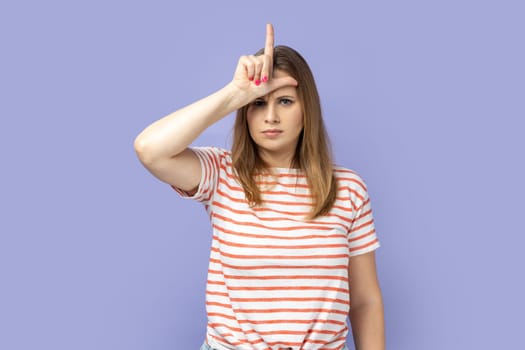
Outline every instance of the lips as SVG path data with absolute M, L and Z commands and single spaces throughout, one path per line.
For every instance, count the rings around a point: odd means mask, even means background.
M 266 129 L 268 130 L 264 130 L 263 133 L 279 133 L 283 132 L 282 130 L 278 129 Z
M 264 130 L 262 133 L 268 137 L 275 137 L 281 134 L 283 131 L 279 129 L 266 129 L 268 130 Z

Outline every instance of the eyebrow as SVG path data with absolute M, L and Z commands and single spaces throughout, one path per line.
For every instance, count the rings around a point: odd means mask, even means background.
M 282 94 L 283 95 L 278 95 L 272 99 L 277 100 L 279 100 L 285 98 L 290 99 L 294 99 L 292 100 L 298 99 L 298 96 L 297 96 Z M 260 97 L 259 97 L 252 101 L 265 101 L 267 100 L 267 96 L 262 96 Z
M 291 92 L 293 91 L 287 89 L 283 91 L 278 91 L 281 89 L 279 89 L 269 94 L 274 94 L 272 95 L 277 97 L 275 98 L 279 98 L 284 96 L 289 97 L 295 97 L 297 96 L 297 92 L 295 91 Z

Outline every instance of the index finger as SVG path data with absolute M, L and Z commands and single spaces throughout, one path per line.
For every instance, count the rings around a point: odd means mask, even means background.
M 272 24 L 268 23 L 266 27 L 266 39 L 264 51 L 264 54 L 270 56 L 273 60 L 274 40 L 274 29 Z

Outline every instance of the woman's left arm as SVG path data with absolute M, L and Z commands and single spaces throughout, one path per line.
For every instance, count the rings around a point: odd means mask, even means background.
M 348 269 L 351 307 L 349 315 L 356 350 L 385 350 L 385 344 L 384 315 L 382 296 L 376 270 L 375 255 L 374 251 L 355 256 L 350 258 Z

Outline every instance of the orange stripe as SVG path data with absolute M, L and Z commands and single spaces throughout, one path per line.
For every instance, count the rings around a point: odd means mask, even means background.
M 354 194 L 357 198 L 358 197 L 361 201 L 365 199 L 364 198 L 363 195 L 354 189 L 351 188 L 347 186 L 342 186 L 338 188 L 338 191 L 347 191 Z M 342 200 L 348 200 L 348 198 L 342 198 Z M 345 193 L 346 195 L 346 192 Z
M 224 292 L 208 291 L 207 289 L 206 294 L 211 295 L 215 295 L 227 297 L 229 296 L 229 293 Z
M 294 206 L 294 207 L 302 205 L 303 206 L 313 206 L 313 204 L 312 203 L 302 202 L 301 203 L 295 202 L 279 201 L 275 200 L 266 200 L 263 202 L 273 204 L 287 205 Z M 219 188 L 217 188 L 216 192 L 221 196 L 227 198 L 232 201 L 237 202 L 243 203 L 247 203 L 246 199 L 245 198 L 241 199 L 232 197 L 230 196 Z
M 356 210 L 357 207 L 353 201 L 349 201 L 352 207 L 350 210 L 349 208 L 334 204 L 332 207 L 332 209 L 337 209 L 351 213 Z
M 254 176 L 272 177 L 281 178 L 302 178 L 306 179 L 306 175 L 305 174 L 297 173 L 286 174 L 286 173 L 267 174 L 259 173 L 255 173 Z
M 265 331 L 263 332 L 259 331 L 258 333 L 262 335 L 278 335 L 282 334 L 297 335 L 303 335 L 307 334 L 311 335 L 316 334 L 326 334 L 335 335 L 339 333 L 340 332 L 328 330 L 311 330 L 311 329 L 306 332 L 302 331 L 283 330 L 277 331 Z
M 225 314 L 218 312 L 209 312 L 207 316 L 216 316 L 234 320 L 241 324 L 279 324 L 283 323 L 296 324 L 324 323 L 340 325 L 345 325 L 346 327 L 346 322 L 330 319 L 310 319 L 306 320 L 288 319 L 263 320 L 237 320 L 236 317 Z
M 219 178 L 219 184 L 223 184 L 224 185 L 229 189 L 232 191 L 237 192 L 244 194 L 244 190 L 242 187 L 233 185 L 228 182 L 223 178 Z
M 217 167 L 217 161 L 214 157 L 210 157 L 208 154 L 208 157 L 200 157 L 202 158 L 205 170 L 205 183 L 210 184 L 212 181 L 211 177 L 214 172 L 213 169 Z M 210 197 L 212 193 L 210 190 L 209 197 Z M 200 188 L 202 184 L 199 184 L 199 188 Z M 208 199 L 205 201 L 207 201 L 211 198 L 206 198 Z
M 269 211 L 281 214 L 289 215 L 293 215 L 298 216 L 305 217 L 310 213 L 308 212 L 294 212 L 278 210 L 266 207 L 252 207 L 254 208 L 250 208 L 254 211 Z
M 260 238 L 278 239 L 289 240 L 298 240 L 318 238 L 324 238 L 328 239 L 333 238 L 347 238 L 347 236 L 343 234 L 316 235 L 307 235 L 291 237 L 287 236 L 269 235 L 257 234 L 247 233 L 243 233 L 223 228 L 217 224 L 213 224 L 212 227 L 224 233 L 229 234 L 235 235 L 243 237 Z
M 257 276 L 235 275 L 231 275 L 223 274 L 223 272 L 218 270 L 213 270 L 209 269 L 208 273 L 221 275 L 229 279 L 234 279 L 257 280 L 262 280 L 285 279 L 305 279 L 326 280 L 324 279 L 331 280 L 337 280 L 348 281 L 347 277 L 338 276 L 314 275 L 275 275 Z
M 210 280 L 208 278 L 207 283 L 207 284 L 220 285 L 225 286 L 225 282 L 221 281 L 218 281 Z
M 217 165 L 216 161 L 214 157 L 210 156 L 209 152 L 202 152 L 205 154 L 199 153 L 199 157 L 201 160 L 204 166 L 204 176 L 205 174 L 204 180 L 206 184 L 208 184 L 212 182 L 211 176 L 212 176 L 213 171 L 212 169 L 214 168 L 213 164 Z M 209 192 L 207 198 L 204 199 L 204 202 L 208 202 L 211 198 L 212 194 L 212 191 L 207 191 Z M 199 192 L 203 192 L 201 193 L 205 194 L 201 188 L 203 184 L 199 184 L 198 191 Z
M 231 342 L 222 337 L 218 337 L 212 334 L 209 334 L 211 337 L 216 339 L 220 342 L 222 343 L 226 343 L 230 345 L 237 346 L 242 344 L 249 343 L 246 341 L 243 342 L 239 341 L 235 342 Z M 223 337 L 229 336 L 234 337 L 230 334 L 224 334 Z
M 337 180 L 341 182 L 351 182 L 356 183 L 360 188 L 361 186 L 362 191 L 366 193 L 367 191 L 366 187 L 362 182 L 355 178 L 341 177 L 336 177 Z
M 352 228 L 349 232 L 350 234 L 363 228 L 369 226 L 373 224 L 373 219 L 370 220 L 362 224 Z
M 329 255 L 331 254 L 323 255 L 302 255 L 298 256 L 278 255 L 246 255 L 232 254 L 220 251 L 218 248 L 212 247 L 212 249 L 210 250 L 220 253 L 221 255 L 233 258 L 246 259 L 331 259 L 346 258 L 349 256 L 346 254 L 337 254 Z
M 262 228 L 270 230 L 278 231 L 305 230 L 320 230 L 329 231 L 334 229 L 332 227 L 320 226 L 313 225 L 307 226 L 283 227 L 273 227 L 255 223 L 239 221 L 234 220 L 214 212 L 212 215 L 213 218 L 217 218 L 230 223 L 241 226 L 255 227 Z
M 231 301 L 238 302 L 278 302 L 282 301 L 289 302 L 313 301 L 330 302 L 341 303 L 339 304 L 349 305 L 349 302 L 346 300 L 334 298 L 294 298 L 292 297 L 288 298 L 283 297 L 279 298 L 230 298 Z
M 283 211 L 265 207 L 255 207 L 251 210 L 258 211 L 268 211 L 280 214 L 289 215 L 293 215 L 305 217 L 310 213 L 308 212 L 295 212 Z M 353 220 L 347 217 L 333 213 L 329 213 L 325 216 L 334 217 L 336 217 L 348 222 L 351 223 Z M 344 211 L 350 212 L 351 214 L 352 210 L 344 207 Z M 214 200 L 214 204 L 215 206 L 215 202 Z
M 301 198 L 313 198 L 313 196 L 309 194 L 289 193 L 291 192 L 281 191 L 277 191 L 261 190 L 261 194 L 265 196 L 270 196 L 274 195 L 276 196 L 283 195 L 287 195 L 292 197 Z
M 318 286 L 280 286 L 264 287 L 242 286 L 235 287 L 233 286 L 228 286 L 228 290 L 244 291 L 257 290 L 261 291 L 262 290 L 266 291 L 285 290 L 321 290 L 336 291 L 344 293 L 349 293 L 349 290 L 345 288 L 330 287 Z M 207 282 L 209 284 L 220 285 L 224 286 L 226 285 L 224 281 L 216 281 L 208 279 Z
M 354 219 L 354 223 L 356 221 L 358 221 L 363 218 L 371 214 L 372 212 L 372 210 L 370 209 L 368 210 L 367 211 L 362 213 L 358 216 L 357 215 Z
M 246 266 L 229 264 L 222 262 L 218 259 L 210 258 L 210 262 L 216 263 L 229 268 L 239 270 L 247 270 L 270 269 L 345 269 L 348 267 L 345 265 L 262 265 Z
M 228 193 L 224 192 L 219 188 L 217 188 L 216 191 L 220 196 L 225 198 L 233 202 L 243 203 L 247 205 L 248 205 L 248 203 L 245 198 L 236 198 L 229 195 Z
M 375 233 L 376 232 L 374 228 L 373 230 L 367 232 L 361 235 L 354 238 L 348 240 L 349 243 L 360 240 L 366 237 Z
M 226 176 L 233 181 L 237 182 L 237 178 L 235 174 L 233 173 L 234 169 L 230 165 L 229 169 L 221 162 L 219 166 L 219 169 L 223 170 Z M 231 169 L 230 170 L 230 171 L 227 170 Z
M 243 309 L 237 308 L 233 310 L 237 313 L 271 313 L 290 312 L 294 313 L 297 312 L 301 313 L 320 312 L 325 312 L 331 314 L 339 314 L 346 315 L 349 313 L 346 311 L 334 309 L 320 308 L 305 308 L 301 309 L 297 308 L 279 308 L 271 309 L 273 308 L 257 309 Z M 206 304 L 208 306 L 216 306 L 223 307 L 227 309 L 232 309 L 232 306 L 229 304 L 208 301 Z
M 218 242 L 225 245 L 233 247 L 240 247 L 260 249 L 307 249 L 330 248 L 345 248 L 349 246 L 346 244 L 324 244 L 302 245 L 291 246 L 289 245 L 272 245 L 252 244 L 248 244 L 236 243 L 225 240 L 215 237 L 214 239 Z
M 358 175 L 356 172 L 350 169 L 344 168 L 339 166 L 335 166 L 338 168 L 334 168 L 334 173 L 339 174 L 339 173 L 343 174 L 347 174 Z
M 372 241 L 366 244 L 359 246 L 350 248 L 349 251 L 351 252 L 365 248 L 370 246 L 373 245 L 378 242 L 378 240 L 377 238 Z
M 280 186 L 292 188 L 300 188 L 309 189 L 309 187 L 307 184 L 291 183 L 290 184 L 272 181 L 256 181 L 256 184 L 260 186 L 268 185 L 269 186 Z
M 244 332 L 246 335 L 254 331 L 245 331 L 241 328 L 231 326 L 223 323 L 219 323 L 215 322 L 216 323 L 208 323 L 207 327 L 208 326 L 212 328 L 219 327 L 224 327 L 234 331 L 240 332 Z

